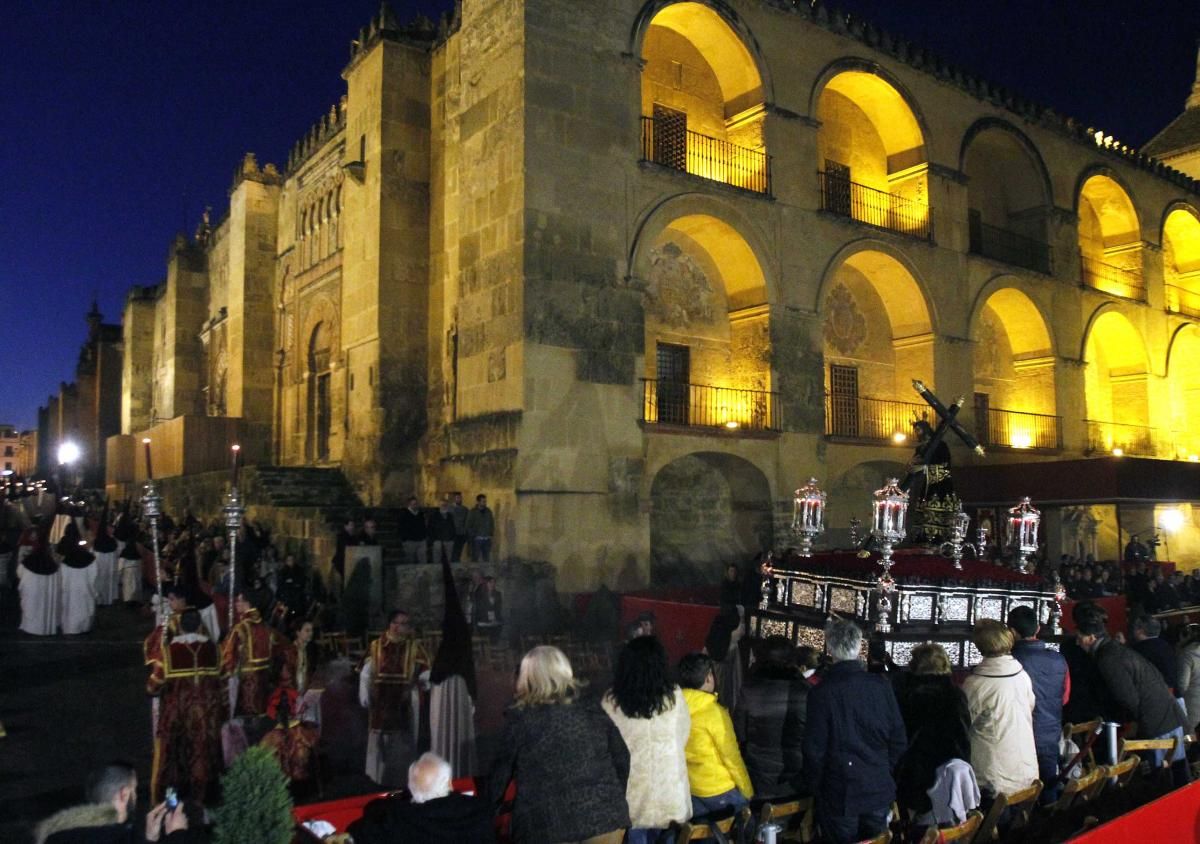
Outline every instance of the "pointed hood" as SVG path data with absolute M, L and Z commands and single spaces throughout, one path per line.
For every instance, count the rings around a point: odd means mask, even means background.
M 109 517 L 108 505 L 106 502 L 96 528 L 92 546 L 94 551 L 98 553 L 109 553 L 116 550 L 117 546 L 117 542 L 111 534 L 108 527 Z
M 465 616 L 448 562 L 443 558 L 442 571 L 444 598 L 444 611 L 441 641 L 431 669 L 430 682 L 435 683 L 443 681 L 454 675 L 462 676 L 473 699 L 476 695 L 476 681 L 472 647 L 472 630 Z

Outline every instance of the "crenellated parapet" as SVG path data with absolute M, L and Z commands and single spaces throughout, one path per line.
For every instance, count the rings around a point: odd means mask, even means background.
M 288 175 L 294 172 L 316 152 L 325 146 L 328 141 L 344 130 L 346 121 L 347 100 L 344 94 L 338 102 L 330 106 L 329 110 L 316 121 L 299 141 L 295 143 L 289 153 L 285 171 Z

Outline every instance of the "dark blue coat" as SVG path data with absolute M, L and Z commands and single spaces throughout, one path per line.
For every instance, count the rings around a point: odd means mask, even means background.
M 1022 666 L 1031 679 L 1035 698 L 1033 721 L 1035 743 L 1039 750 L 1050 749 L 1057 750 L 1062 731 L 1063 699 L 1066 687 L 1068 672 L 1067 662 L 1062 655 L 1048 648 L 1043 641 L 1017 640 L 1012 649 L 1012 655 Z
M 887 809 L 897 794 L 892 772 L 905 750 L 907 742 L 904 724 L 891 685 L 883 675 L 868 674 L 858 659 L 838 662 L 827 671 L 821 683 L 809 693 L 806 731 L 803 743 L 804 771 L 819 814 L 834 817 L 848 817 Z

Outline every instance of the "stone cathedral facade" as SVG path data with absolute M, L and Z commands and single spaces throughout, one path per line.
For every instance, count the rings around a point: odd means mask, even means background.
M 715 577 L 720 565 L 785 540 L 793 489 L 814 475 L 829 492 L 831 524 L 864 514 L 868 492 L 909 459 L 911 422 L 926 409 L 909 385 L 919 377 L 945 398 L 968 396 L 962 415 L 999 462 L 1041 462 L 1113 453 L 1194 462 L 1200 452 L 1200 197 L 1186 127 L 1153 157 L 941 62 L 920 48 L 817 5 L 771 0 L 463 0 L 451 20 L 400 25 L 385 9 L 353 42 L 344 95 L 298 143 L 280 169 L 247 156 L 235 175 L 227 214 L 173 244 L 164 283 L 130 291 L 124 314 L 123 434 L 109 441 L 109 487 L 126 491 L 141 478 L 140 437 L 153 439 L 156 473 L 184 477 L 220 469 L 235 438 L 254 464 L 338 468 L 366 506 L 401 506 L 411 493 L 431 504 L 447 491 L 485 492 L 497 514 L 500 557 L 552 563 L 562 592 L 622 581 L 667 583 Z

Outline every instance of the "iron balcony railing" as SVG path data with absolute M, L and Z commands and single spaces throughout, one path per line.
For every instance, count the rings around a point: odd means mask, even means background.
M 1166 284 L 1166 310 L 1170 312 L 1180 314 L 1194 318 L 1200 319 L 1200 294 L 1179 286 Z
M 873 226 L 930 241 L 934 238 L 931 210 L 927 204 L 884 191 L 878 190 L 823 171 L 818 171 L 819 185 L 823 210 Z
M 767 153 L 738 145 L 689 130 L 681 130 L 664 120 L 642 116 L 642 160 L 718 182 L 765 195 L 771 195 L 771 159 Z
M 914 422 L 930 412 L 928 404 L 864 397 L 851 394 L 827 393 L 825 397 L 825 434 L 830 437 L 902 444 L 907 442 Z
M 710 386 L 656 379 L 643 379 L 643 404 L 642 419 L 643 423 L 722 429 L 732 431 L 782 431 L 777 392 Z
M 1152 427 L 1092 420 L 1085 420 L 1088 431 L 1088 452 L 1093 453 L 1100 452 L 1145 457 L 1175 457 L 1171 433 Z
M 1051 274 L 1053 269 L 1053 258 L 1052 249 L 1049 245 L 1017 233 L 983 223 L 977 211 L 971 210 L 969 217 L 969 249 L 971 253 L 1045 274 Z
M 1144 301 L 1147 295 L 1140 270 L 1120 267 L 1082 256 L 1082 277 L 1084 285 L 1120 297 L 1137 301 Z
M 976 423 L 976 436 L 984 446 L 1021 449 L 1062 450 L 1061 416 L 1015 411 L 988 407 L 985 413 L 980 413 L 981 408 L 977 408 Z

